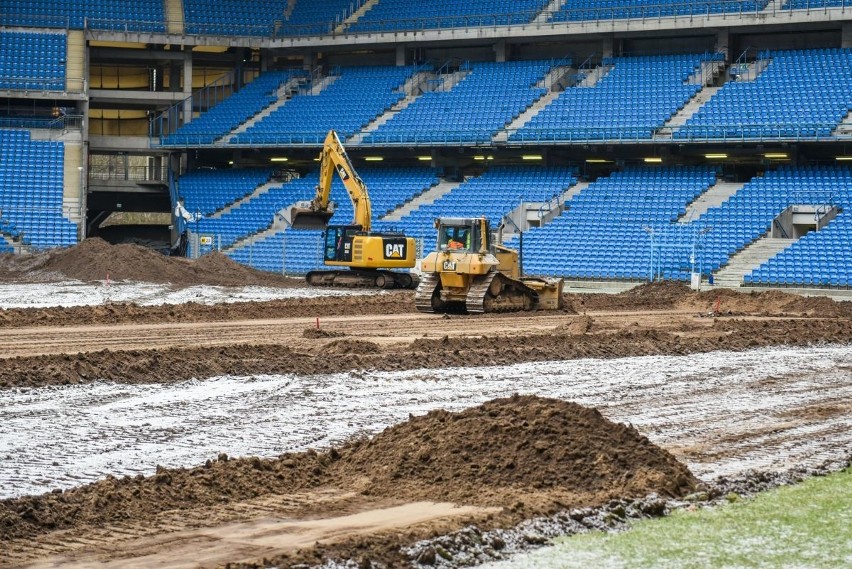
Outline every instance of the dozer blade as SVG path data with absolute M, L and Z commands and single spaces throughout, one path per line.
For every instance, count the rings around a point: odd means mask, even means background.
M 288 225 L 294 229 L 324 229 L 328 226 L 328 222 L 334 212 L 332 207 L 326 210 L 317 211 L 311 207 L 311 202 L 307 201 L 298 202 L 289 207 L 282 209 L 281 214 Z

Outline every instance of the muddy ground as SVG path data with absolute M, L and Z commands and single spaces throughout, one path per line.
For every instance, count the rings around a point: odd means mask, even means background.
M 273 460 L 220 458 L 188 469 L 162 469 L 154 476 L 105 480 L 70 490 L 0 501 L 0 549 L 9 552 L 0 566 L 86 566 L 96 561 L 114 567 L 133 555 L 141 563 L 177 566 L 188 550 L 164 545 L 163 536 L 183 545 L 203 539 L 190 531 L 208 531 L 203 540 L 243 533 L 253 536 L 255 547 L 235 547 L 198 559 L 197 566 L 313 566 L 329 559 L 352 559 L 361 567 L 400 567 L 414 562 L 401 551 L 417 540 L 438 536 L 475 522 L 480 529 L 514 525 L 523 519 L 646 496 L 681 497 L 701 488 L 701 483 L 667 451 L 654 445 L 633 428 L 608 421 L 595 410 L 556 400 L 513 396 L 456 414 L 436 411 L 391 428 L 371 440 L 354 440 L 338 449 L 285 455 Z M 678 283 L 644 285 L 620 295 L 567 295 L 563 311 L 477 316 L 422 315 L 414 312 L 411 290 L 371 296 L 217 305 L 139 306 L 123 304 L 73 308 L 0 310 L 0 389 L 87 383 L 104 380 L 132 383 L 172 382 L 220 375 L 313 374 L 358 370 L 392 370 L 509 364 L 518 362 L 742 350 L 763 346 L 848 343 L 852 335 L 852 304 L 775 292 L 744 293 L 721 290 L 697 293 Z M 0 281 L 28 281 L 128 279 L 186 286 L 195 284 L 301 286 L 299 281 L 252 271 L 216 254 L 196 262 L 164 257 L 132 245 L 110 246 L 98 240 L 88 240 L 76 248 L 27 258 L 0 258 Z M 268 521 L 269 516 L 296 524 L 340 517 L 328 531 L 299 529 L 312 540 L 270 543 L 256 537 L 284 530 Z M 435 503 L 459 504 L 470 509 L 430 511 Z M 434 550 L 419 562 L 436 564 Z M 373 512 L 369 523 L 350 517 Z

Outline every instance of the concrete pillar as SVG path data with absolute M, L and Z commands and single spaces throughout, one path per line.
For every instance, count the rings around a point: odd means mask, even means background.
M 495 62 L 506 62 L 506 40 L 500 40 L 494 44 L 493 49 L 495 56 Z
M 169 90 L 173 92 L 180 92 L 182 88 L 180 79 L 181 77 L 181 68 L 176 61 L 172 61 L 169 68 Z
M 310 71 L 313 69 L 315 60 L 315 54 L 310 51 L 304 54 L 303 59 L 303 67 L 306 71 Z
M 730 30 L 727 28 L 723 29 L 717 31 L 716 37 L 715 48 L 716 52 L 723 53 L 725 57 L 725 61 L 730 61 L 729 45 L 730 41 Z
M 184 123 L 188 123 L 192 121 L 192 102 L 190 98 L 192 94 L 193 78 L 193 73 L 192 52 L 188 50 L 184 53 L 183 66 L 183 95 L 185 100 L 183 109 L 184 119 Z
M 841 48 L 848 48 L 852 47 L 852 23 L 848 22 L 843 22 L 841 29 Z
M 602 58 L 609 58 L 613 57 L 614 53 L 614 39 L 611 35 L 603 38 L 601 50 L 602 50 Z
M 398 45 L 396 48 L 396 57 L 395 62 L 396 66 L 406 66 L 406 45 Z

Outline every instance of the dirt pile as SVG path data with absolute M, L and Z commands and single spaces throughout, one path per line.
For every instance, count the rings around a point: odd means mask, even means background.
M 852 302 L 838 302 L 826 297 L 806 297 L 777 290 L 767 291 L 752 291 L 721 288 L 696 292 L 683 283 L 667 281 L 643 284 L 615 295 L 599 294 L 570 294 L 565 296 L 566 306 L 579 313 L 594 311 L 694 310 L 701 314 L 717 313 L 727 315 L 757 314 L 762 315 L 801 315 L 831 318 L 852 318 Z
M 561 401 L 529 396 L 513 396 L 458 413 L 435 411 L 389 428 L 371 440 L 358 440 L 325 453 L 309 452 L 289 454 L 268 461 L 255 458 L 230 460 L 225 455 L 193 469 L 160 469 L 152 476 L 113 478 L 65 491 L 0 501 L 0 541 L 37 535 L 52 530 L 132 520 L 141 525 L 163 511 L 204 507 L 330 485 L 345 490 L 359 490 L 363 496 L 407 501 L 426 500 L 509 507 L 515 516 L 537 514 L 569 507 L 599 505 L 614 497 L 640 497 L 653 492 L 668 496 L 682 496 L 699 485 L 687 468 L 632 428 L 605 420 L 597 410 Z
M 668 452 L 654 445 L 634 429 L 605 419 L 597 410 L 566 402 L 532 396 L 517 396 L 495 400 L 459 413 L 437 410 L 387 430 L 368 443 L 357 445 L 342 455 L 338 469 L 352 476 L 370 473 L 371 483 L 367 491 L 372 494 L 404 499 L 445 500 L 485 506 L 506 506 L 507 494 L 545 497 L 551 503 L 532 506 L 536 510 L 619 497 L 640 497 L 652 492 L 667 496 L 681 496 L 695 489 L 699 481 Z
M 412 311 L 413 299 L 410 291 L 385 291 L 376 295 L 281 299 L 262 302 L 241 302 L 206 305 L 194 303 L 142 306 L 130 303 L 112 303 L 96 306 L 0 309 L 0 328 L 40 326 L 65 326 L 109 324 L 217 322 L 221 321 L 295 317 L 322 318 L 330 316 L 368 314 L 402 314 Z M 304 331 L 305 337 L 323 337 L 323 330 L 318 335 L 315 327 Z
M 99 238 L 89 238 L 72 247 L 40 253 L 24 259 L 5 256 L 0 261 L 0 277 L 4 280 L 32 280 L 36 281 L 70 279 L 89 282 L 106 280 L 169 283 L 176 286 L 208 285 L 221 286 L 304 286 L 300 281 L 246 267 L 237 263 L 220 253 L 212 253 L 193 261 L 185 258 L 165 256 L 149 248 L 132 244 L 113 245 Z

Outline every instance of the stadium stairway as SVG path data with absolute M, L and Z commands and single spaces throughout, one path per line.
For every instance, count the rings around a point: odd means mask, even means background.
M 843 119 L 840 124 L 836 127 L 832 133 L 832 136 L 847 136 L 852 135 L 852 111 L 850 111 Z
M 70 30 L 67 32 L 66 69 L 66 91 L 73 92 L 82 92 L 84 88 L 85 62 L 86 41 L 82 30 Z
M 283 183 L 280 181 L 269 181 L 257 187 L 252 193 L 241 198 L 228 205 L 222 209 L 208 216 L 210 218 L 219 218 L 246 203 L 265 193 L 269 192 L 272 187 L 280 187 Z
M 375 131 L 385 124 L 401 111 L 406 108 L 417 100 L 418 96 L 424 92 L 425 86 L 430 80 L 434 79 L 435 75 L 433 71 L 422 71 L 415 74 L 405 82 L 401 89 L 407 95 L 382 114 L 377 117 L 357 133 L 348 139 L 346 142 L 354 145 L 361 144 L 366 136 Z
M 287 229 L 287 223 L 276 215 L 273 219 L 272 224 L 267 228 L 258 232 L 250 234 L 236 240 L 230 245 L 222 249 L 222 253 L 229 255 L 235 251 L 247 247 L 251 247 L 256 243 L 262 242 L 278 233 Z
M 671 139 L 673 131 L 684 124 L 710 100 L 721 88 L 720 86 L 707 86 L 700 91 L 679 111 L 668 120 L 654 136 L 655 140 Z
M 551 14 L 560 10 L 567 0 L 551 0 L 537 16 L 532 20 L 531 24 L 545 24 L 549 23 L 550 17 Z
M 367 0 L 364 4 L 357 9 L 353 14 L 344 20 L 334 31 L 334 33 L 344 33 L 348 27 L 358 22 L 361 17 L 372 9 L 380 0 Z
M 714 274 L 715 285 L 730 288 L 736 288 L 742 286 L 744 275 L 748 274 L 761 265 L 791 245 L 795 241 L 790 239 L 774 238 L 765 235 L 750 244 L 741 251 L 730 257 L 729 262 Z
M 505 129 L 497 133 L 492 139 L 493 142 L 507 142 L 509 133 L 521 128 L 543 109 L 553 102 L 561 93 L 561 89 L 553 88 L 559 86 L 564 77 L 571 71 L 572 67 L 562 66 L 552 68 L 542 80 L 535 86 L 543 88 L 547 88 L 548 92 L 530 106 L 507 125 Z
M 242 133 L 267 117 L 292 99 L 293 93 L 298 90 L 305 80 L 304 77 L 299 76 L 290 78 L 288 82 L 279 91 L 279 99 L 263 109 L 259 112 L 219 139 L 214 143 L 221 144 L 229 144 L 233 138 Z M 331 84 L 337 77 L 327 78 L 319 86 L 313 87 L 311 93 L 315 94 L 313 90 L 315 88 L 320 90 Z
M 711 208 L 718 207 L 727 200 L 738 192 L 746 183 L 734 183 L 718 181 L 717 183 L 709 188 L 690 204 L 688 205 L 684 214 L 678 219 L 678 223 L 686 223 L 698 218 L 705 213 Z
M 164 0 L 164 11 L 166 18 L 167 32 L 171 34 L 178 34 L 182 35 L 184 32 L 184 11 L 183 0 Z
M 589 88 L 593 87 L 605 77 L 607 76 L 614 67 L 614 65 L 608 64 L 601 64 L 588 73 L 585 78 L 575 86 L 579 88 Z
M 403 110 L 416 101 L 419 96 L 423 93 L 427 84 L 436 77 L 434 71 L 424 71 L 416 73 L 410 78 L 406 82 L 401 89 L 407 95 L 385 112 L 379 116 L 346 141 L 349 144 L 357 145 L 362 143 L 365 137 L 379 129 Z
M 432 203 L 459 187 L 463 182 L 458 182 L 445 180 L 441 180 L 441 182 L 384 217 L 381 221 L 388 222 L 394 222 L 399 221 L 421 207 Z
M 82 144 L 64 143 L 63 188 L 62 207 L 68 219 L 73 223 L 79 226 L 85 222 L 83 207 L 83 197 L 84 189 L 83 180 L 84 154 Z

